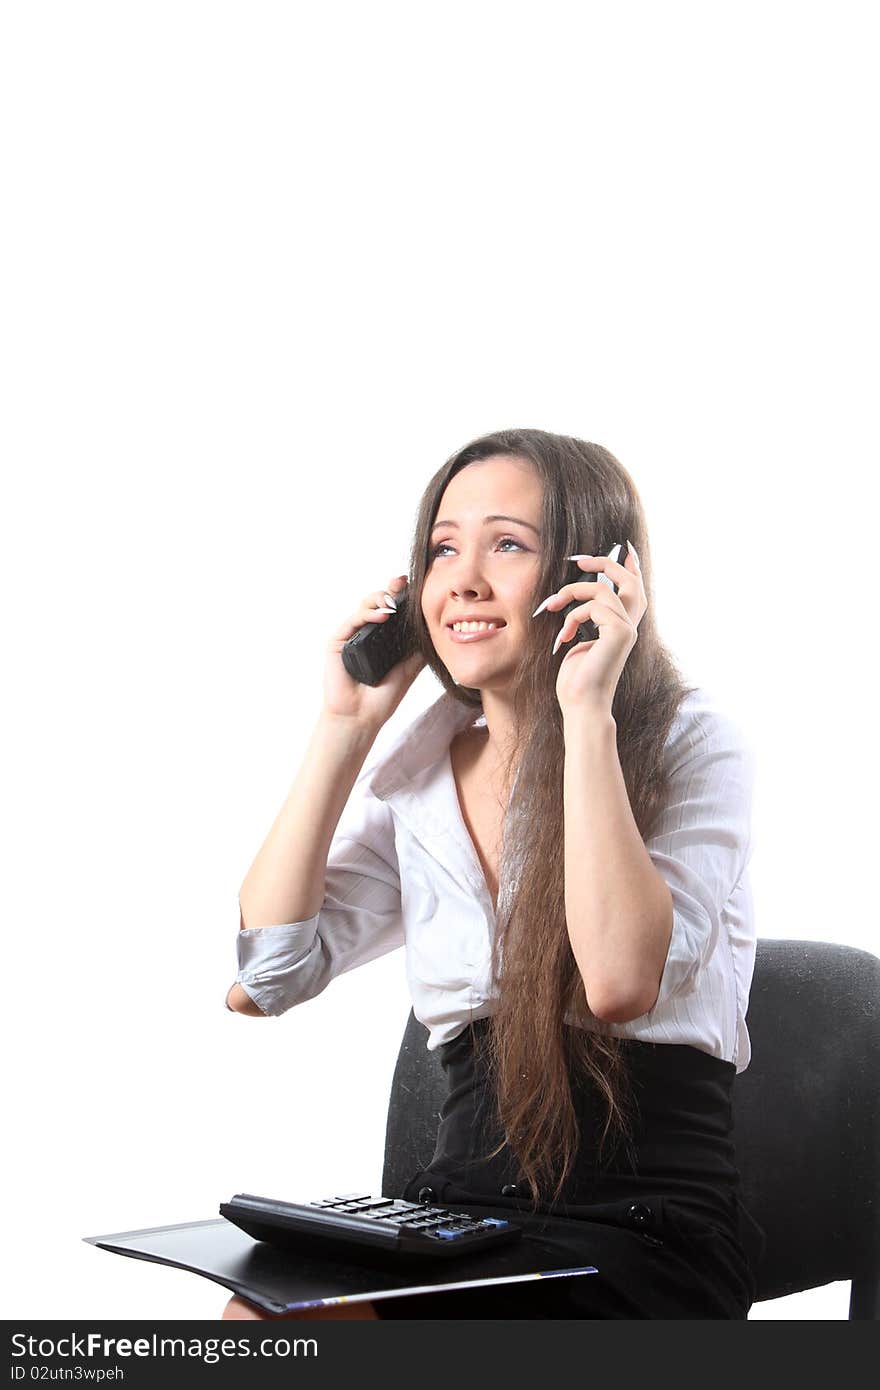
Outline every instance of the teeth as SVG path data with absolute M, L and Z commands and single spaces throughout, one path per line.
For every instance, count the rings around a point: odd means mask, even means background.
M 498 624 L 494 622 L 467 622 L 465 623 L 457 622 L 453 624 L 453 630 L 457 632 L 469 632 L 496 629 Z

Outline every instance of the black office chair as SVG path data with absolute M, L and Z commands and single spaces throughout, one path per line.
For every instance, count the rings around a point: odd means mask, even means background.
M 744 1203 L 765 1231 L 767 1244 L 757 1276 L 757 1301 L 773 1299 L 843 1280 L 851 1281 L 849 1319 L 880 1320 L 880 1193 L 878 1187 L 880 1112 L 880 959 L 858 948 L 803 940 L 760 940 L 758 946 L 747 1020 L 752 1044 L 752 1061 L 734 1085 L 734 1126 Z M 382 1195 L 399 1197 L 410 1177 L 432 1159 L 446 1080 L 437 1054 L 426 1051 L 427 1031 L 410 1012 L 393 1077 L 387 1123 Z

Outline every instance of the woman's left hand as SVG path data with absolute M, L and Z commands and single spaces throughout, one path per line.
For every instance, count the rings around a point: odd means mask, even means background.
M 628 545 L 626 560 L 623 565 L 605 556 L 579 556 L 576 561 L 585 572 L 604 573 L 619 591 L 616 595 L 611 585 L 598 581 L 577 581 L 565 585 L 545 602 L 546 610 L 559 611 L 575 600 L 584 600 L 566 616 L 557 636 L 557 643 L 571 642 L 579 625 L 591 618 L 599 630 L 599 637 L 590 641 L 577 643 L 567 652 L 560 665 L 556 683 L 556 694 L 564 714 L 586 705 L 610 714 L 615 691 L 625 663 L 637 639 L 638 625 L 647 608 L 647 598 L 635 551 Z

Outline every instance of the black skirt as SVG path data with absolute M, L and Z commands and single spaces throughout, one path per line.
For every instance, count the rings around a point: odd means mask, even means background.
M 376 1300 L 375 1311 L 382 1318 L 697 1318 L 746 1319 L 755 1294 L 755 1269 L 763 1251 L 764 1233 L 741 1203 L 732 1129 L 734 1065 L 690 1046 L 623 1040 L 633 1098 L 630 1139 L 597 1160 L 598 1141 L 605 1119 L 605 1105 L 591 1081 L 572 1087 L 582 1139 L 578 1159 L 558 1199 L 535 1206 L 512 1162 L 508 1147 L 489 1160 L 485 1156 L 500 1140 L 481 1050 L 489 1020 L 473 1023 L 439 1051 L 448 1081 L 434 1156 L 427 1168 L 415 1172 L 401 1195 L 408 1200 L 453 1207 L 479 1215 L 508 1215 L 558 1248 L 561 1264 L 574 1259 L 599 1270 L 595 1274 Z

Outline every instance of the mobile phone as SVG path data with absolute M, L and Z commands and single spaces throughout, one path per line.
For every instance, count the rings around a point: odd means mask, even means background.
M 408 588 L 403 594 L 395 596 L 397 611 L 381 623 L 365 623 L 343 646 L 341 656 L 346 671 L 358 682 L 372 686 L 378 685 L 390 669 L 416 650 L 415 635 L 410 626 L 407 615 Z
M 578 581 L 595 582 L 599 581 L 611 584 L 615 594 L 619 592 L 618 587 L 607 576 L 581 570 L 576 561 L 569 562 L 573 571 L 568 581 L 572 583 Z M 596 640 L 599 636 L 599 630 L 593 620 L 589 619 L 584 623 L 579 624 L 576 633 L 569 643 L 563 643 L 560 650 L 574 643 Z M 608 558 L 616 559 L 620 564 L 624 564 L 628 551 L 627 541 L 615 546 L 608 553 Z M 558 616 L 563 621 L 568 614 L 584 600 L 576 600 L 559 612 Z

